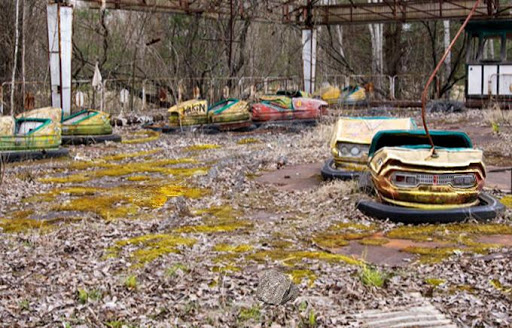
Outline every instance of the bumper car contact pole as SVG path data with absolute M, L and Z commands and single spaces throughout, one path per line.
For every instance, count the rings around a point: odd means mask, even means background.
M 437 156 L 434 143 L 431 135 L 427 126 L 425 114 L 426 112 L 426 103 L 428 95 L 429 88 L 435 77 L 446 59 L 455 43 L 458 39 L 464 30 L 469 21 L 472 17 L 480 4 L 481 0 L 477 0 L 474 5 L 464 22 L 453 39 L 431 75 L 428 80 L 422 94 L 422 122 L 427 136 L 432 147 L 431 152 L 431 157 L 436 158 Z

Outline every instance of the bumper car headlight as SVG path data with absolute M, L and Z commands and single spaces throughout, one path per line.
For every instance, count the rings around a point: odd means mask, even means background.
M 366 153 L 367 153 L 369 149 L 368 145 L 358 144 L 342 143 L 338 143 L 337 145 L 339 157 L 354 157 L 356 158 L 361 157 Z

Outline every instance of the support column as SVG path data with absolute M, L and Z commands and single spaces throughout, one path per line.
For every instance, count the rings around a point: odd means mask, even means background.
M 48 3 L 47 8 L 48 35 L 49 45 L 50 74 L 51 86 L 51 101 L 53 107 L 62 108 L 64 116 L 70 115 L 71 111 L 71 73 L 72 51 L 72 29 L 73 7 L 57 0 L 53 3 Z
M 304 81 L 304 87 L 305 91 L 309 93 L 313 93 L 315 89 L 316 67 L 317 41 L 317 31 L 313 28 L 309 29 L 302 30 L 303 57 Z

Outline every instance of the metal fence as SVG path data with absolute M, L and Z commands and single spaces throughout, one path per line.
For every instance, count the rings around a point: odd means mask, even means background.
M 303 83 L 300 76 L 282 77 L 251 77 L 231 78 L 227 77 L 209 78 L 154 78 L 141 80 L 137 79 L 105 79 L 99 88 L 93 88 L 90 80 L 72 81 L 73 90 L 72 97 L 73 111 L 83 108 L 93 108 L 100 109 L 112 114 L 116 114 L 124 112 L 136 112 L 140 113 L 159 108 L 167 108 L 178 102 L 199 96 L 212 103 L 226 97 L 241 98 L 247 98 L 256 94 L 265 94 L 272 93 L 280 89 L 294 90 L 303 89 Z M 396 76 L 382 75 L 328 75 L 318 77 L 316 83 L 318 89 L 325 83 L 342 88 L 351 85 L 370 85 L 373 90 L 371 97 L 376 100 L 419 100 L 427 75 L 415 74 L 405 74 Z M 28 108 L 36 108 L 50 106 L 50 87 L 48 81 L 32 81 L 25 83 L 25 97 L 22 96 L 22 83 L 17 81 L 14 85 L 16 97 L 13 112 L 15 114 L 22 112 Z M 11 114 L 10 93 L 13 87 L 12 83 L 6 82 L 0 86 L 0 109 L 3 114 Z

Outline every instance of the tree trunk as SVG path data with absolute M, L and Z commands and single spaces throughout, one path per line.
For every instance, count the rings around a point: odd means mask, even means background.
M 17 61 L 18 54 L 19 34 L 19 4 L 20 0 L 16 0 L 16 4 L 15 6 L 16 10 L 15 21 L 15 39 L 14 54 L 12 72 L 11 86 L 10 105 L 11 106 L 10 111 L 10 116 L 14 115 L 14 106 L 15 84 L 16 77 Z
M 381 75 L 383 72 L 383 24 L 368 24 L 369 28 L 371 37 L 372 49 L 372 75 Z M 382 86 L 381 79 L 377 77 L 373 80 L 374 82 L 375 89 L 382 92 Z M 370 2 L 376 3 L 380 2 L 380 0 L 367 0 Z
M 21 63 L 21 67 L 22 89 L 22 102 L 23 110 L 26 110 L 25 106 L 26 88 L 26 61 L 25 63 L 26 45 L 26 0 L 23 0 L 22 15 L 22 44 Z

